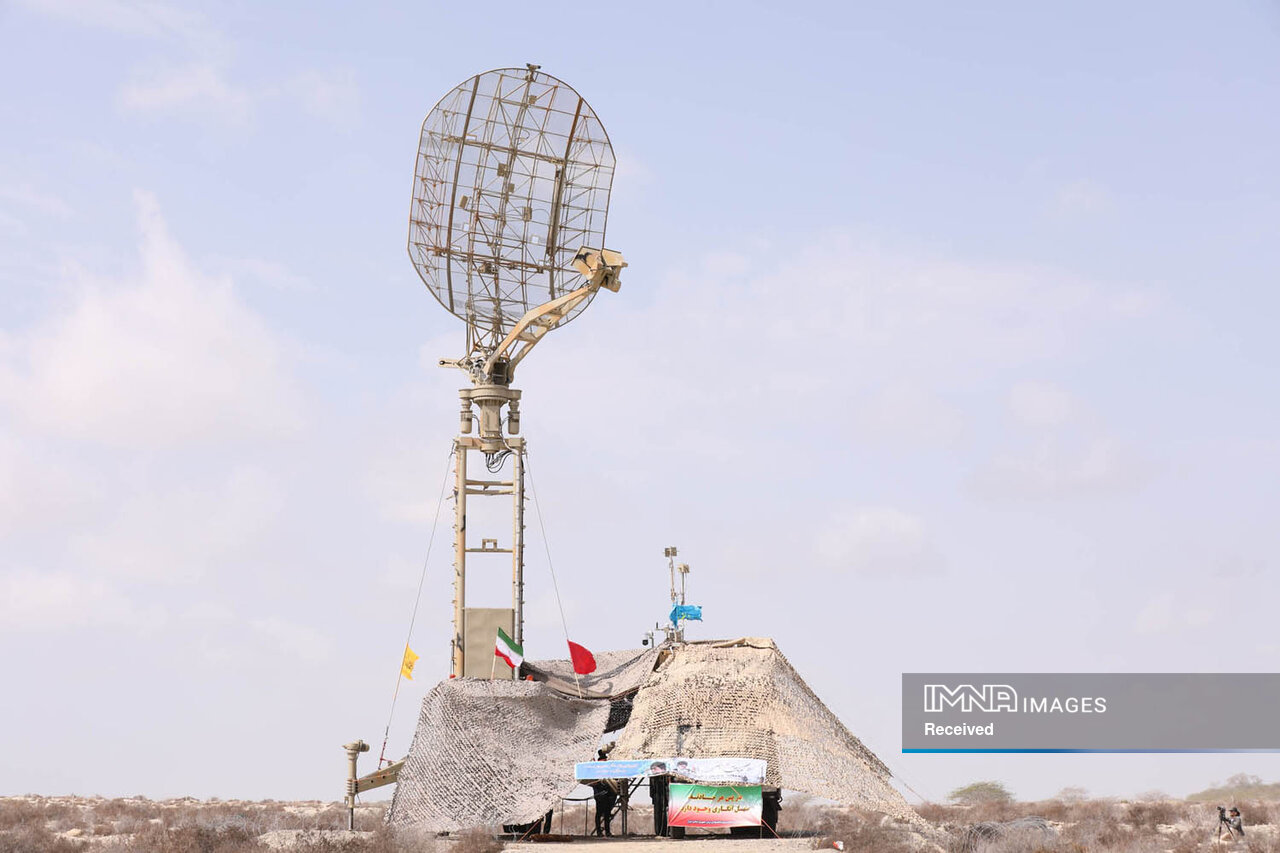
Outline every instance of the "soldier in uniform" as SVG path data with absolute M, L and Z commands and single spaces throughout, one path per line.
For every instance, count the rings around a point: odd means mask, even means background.
M 611 827 L 612 811 L 618 800 L 618 789 L 616 783 L 612 780 L 598 780 L 591 783 L 595 808 L 595 836 L 612 837 Z M 598 754 L 598 761 L 604 761 L 608 759 L 605 753 L 602 749 Z
M 670 778 L 664 761 L 653 762 L 650 768 L 649 791 L 653 807 L 654 829 L 655 835 L 660 837 L 667 835 Z
M 768 837 L 764 832 L 765 827 L 773 837 L 777 837 L 777 824 L 782 801 L 782 790 L 775 788 L 765 788 L 762 792 L 762 818 L 763 826 L 760 838 Z

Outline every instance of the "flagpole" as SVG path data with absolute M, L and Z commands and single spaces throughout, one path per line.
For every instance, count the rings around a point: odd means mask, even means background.
M 533 477 L 531 469 L 528 463 L 528 454 L 526 450 L 524 465 L 525 472 L 529 477 L 535 508 L 547 558 L 548 569 L 551 575 L 555 595 L 566 643 L 570 642 L 565 615 L 552 560 L 536 488 L 533 483 Z M 572 650 L 570 650 L 571 665 L 579 698 L 583 698 L 581 687 L 576 668 L 572 663 Z
M 456 442 L 446 457 L 445 471 L 435 511 L 432 528 L 425 555 L 406 637 L 405 648 L 407 649 L 411 640 L 422 593 L 439 520 L 440 510 L 445 498 L 445 491 L 448 483 L 450 470 L 449 461 L 456 451 Z M 381 769 L 385 760 L 385 753 L 389 739 L 389 730 L 392 723 L 400 684 L 403 677 L 403 666 L 404 660 L 402 656 L 401 671 L 398 675 L 384 735 L 384 740 L 378 762 L 378 769 Z
M 389 740 L 389 730 L 397 699 L 400 686 L 405 677 L 404 668 L 411 650 L 406 641 L 405 650 L 402 657 L 401 669 L 396 684 L 391 705 L 391 714 L 384 732 L 384 740 L 379 758 L 378 769 L 381 770 L 385 757 L 385 752 L 387 744 Z
M 384 734 L 384 740 L 379 758 L 378 769 L 381 770 L 385 757 L 385 752 L 389 738 L 389 730 L 391 723 L 390 716 Z M 391 705 L 393 715 L 396 702 L 401 681 L 403 680 L 402 672 L 398 678 Z M 402 670 L 403 668 L 403 658 L 402 660 Z

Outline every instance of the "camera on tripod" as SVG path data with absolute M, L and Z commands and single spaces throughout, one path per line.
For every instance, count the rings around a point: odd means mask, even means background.
M 1220 805 L 1217 807 L 1219 818 L 1217 837 L 1220 842 L 1224 831 L 1229 838 L 1244 837 L 1243 819 L 1238 807 L 1233 807 L 1229 810 Z

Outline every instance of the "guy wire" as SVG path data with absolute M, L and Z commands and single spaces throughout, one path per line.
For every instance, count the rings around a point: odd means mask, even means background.
M 546 554 L 558 608 L 566 643 L 570 642 L 565 616 L 550 551 L 549 544 L 545 531 L 545 527 L 529 462 L 529 455 L 527 447 L 524 452 L 524 471 L 529 479 L 530 491 L 532 495 Z M 574 673 L 575 683 L 581 698 L 581 687 L 576 667 Z
M 432 528 L 424 560 L 405 643 L 405 651 L 409 648 L 413 630 L 415 624 L 430 557 L 438 525 L 440 512 L 448 482 L 450 470 L 450 461 L 456 452 L 456 444 L 447 455 L 442 485 L 438 499 Z M 386 728 L 384 732 L 384 740 L 379 758 L 378 769 L 382 768 L 385 758 L 385 753 L 389 737 L 389 730 L 392 722 L 399 689 L 403 677 L 402 673 L 404 657 L 402 652 L 401 666 L 397 671 L 396 683 Z

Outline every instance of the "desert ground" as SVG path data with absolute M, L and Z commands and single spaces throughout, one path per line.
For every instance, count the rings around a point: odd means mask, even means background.
M 1280 801 L 1239 802 L 1247 821 L 1246 837 L 1232 842 L 1214 840 L 1216 813 L 1213 803 L 1165 799 L 1131 801 L 1092 799 L 950 805 L 922 804 L 916 809 L 934 829 L 934 846 L 917 834 L 878 816 L 835 807 L 796 796 L 785 802 L 777 839 L 733 839 L 716 835 L 693 835 L 681 841 L 641 835 L 601 840 L 582 836 L 586 815 L 582 804 L 569 804 L 553 825 L 555 837 L 521 841 L 494 829 L 447 837 L 395 834 L 383 827 L 384 802 L 359 805 L 355 832 L 346 832 L 346 812 L 339 803 L 174 799 L 14 796 L 0 798 L 0 853 L 242 853 L 290 850 L 306 853 L 500 853 L 541 853 L 568 847 L 599 853 L 797 853 L 801 851 L 843 849 L 845 853 L 895 853 L 928 849 L 959 853 L 1164 853 L 1228 850 L 1238 853 L 1280 853 Z M 629 827 L 635 834 L 653 826 L 647 807 L 633 810 Z

